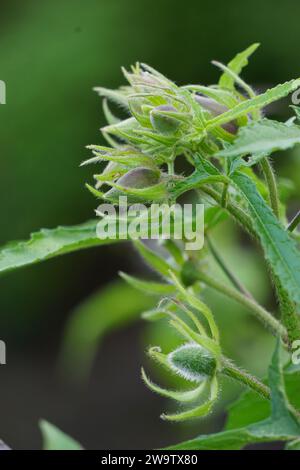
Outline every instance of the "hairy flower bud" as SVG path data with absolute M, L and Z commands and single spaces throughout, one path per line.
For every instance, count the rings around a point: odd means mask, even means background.
M 172 106 L 168 105 L 161 105 L 154 108 L 150 113 L 150 120 L 153 127 L 159 133 L 168 135 L 173 134 L 177 131 L 181 124 L 181 121 L 172 116 L 167 115 L 168 112 L 175 113 L 177 112 L 176 108 Z
M 195 99 L 202 107 L 210 112 L 213 116 L 217 116 L 226 112 L 228 109 L 227 107 L 219 103 L 213 99 L 198 95 L 197 96 L 196 94 Z M 238 128 L 235 122 L 233 121 L 228 123 L 227 123 L 222 126 L 227 132 L 234 134 L 236 133 Z
M 135 168 L 131 170 L 124 175 L 118 180 L 118 184 L 125 187 L 142 188 L 154 185 L 159 181 L 159 171 L 142 167 L 138 167 L 140 168 Z
M 168 356 L 168 360 L 173 370 L 182 377 L 188 380 L 198 382 L 206 379 L 212 377 L 215 373 L 217 365 L 216 358 L 207 350 L 201 346 L 195 343 L 188 343 L 171 352 Z
M 147 188 L 154 185 L 158 183 L 160 178 L 160 171 L 151 169 L 144 167 L 138 167 L 140 168 L 135 168 L 129 171 L 118 180 L 117 184 L 125 188 L 131 188 L 140 189 Z M 117 200 L 122 193 L 122 191 L 114 187 L 106 193 L 107 197 L 112 200 Z M 140 198 L 129 197 L 128 200 L 133 202 L 136 200 L 140 200 Z

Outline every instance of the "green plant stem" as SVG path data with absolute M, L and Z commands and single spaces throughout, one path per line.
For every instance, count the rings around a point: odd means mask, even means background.
M 279 218 L 279 200 L 276 179 L 272 166 L 268 158 L 266 157 L 261 160 L 260 165 L 262 170 L 268 187 L 270 203 L 274 213 L 277 218 Z
M 212 288 L 241 304 L 254 314 L 259 321 L 275 336 L 280 336 L 286 344 L 287 340 L 287 334 L 286 330 L 282 324 L 269 312 L 252 298 L 250 298 L 235 289 L 225 285 L 219 281 L 207 275 L 202 272 L 197 270 L 194 274 L 195 278 Z
M 269 400 L 271 399 L 271 393 L 270 389 L 255 377 L 248 373 L 240 369 L 228 359 L 223 356 L 221 361 L 223 366 L 222 373 L 229 377 L 234 379 L 250 388 L 259 394 L 263 397 Z
M 289 346 L 291 347 L 294 341 L 300 339 L 300 322 L 299 315 L 297 314 L 295 305 L 280 287 L 277 292 L 280 305 L 282 323 L 285 325 L 287 332 Z
M 257 238 L 257 234 L 253 231 L 252 226 L 251 218 L 240 208 L 233 203 L 232 202 L 228 202 L 225 210 L 227 210 L 243 228 L 247 230 L 256 240 Z M 221 206 L 222 202 L 222 197 L 220 193 L 210 186 L 204 185 L 199 189 L 203 192 L 207 194 L 211 197 Z
M 168 174 L 170 175 L 174 175 L 174 160 L 170 161 L 168 163 Z
M 300 209 L 298 212 L 289 224 L 287 228 L 289 230 L 287 231 L 293 232 L 300 222 Z
M 228 183 L 224 183 L 224 187 L 223 187 L 221 203 L 222 207 L 225 208 L 227 207 L 228 199 L 228 185 L 229 187 Z
M 217 263 L 221 268 L 228 278 L 233 285 L 233 286 L 237 288 L 241 293 L 250 298 L 253 298 L 251 294 L 242 284 L 226 264 L 222 257 L 219 254 L 208 236 L 206 236 L 206 240 L 208 244 L 211 253 Z
M 246 91 L 250 98 L 255 98 L 256 96 L 255 92 L 252 89 L 245 81 L 241 79 L 239 75 L 235 73 L 229 68 L 223 64 L 217 61 L 214 60 L 211 62 L 223 71 L 230 75 L 237 84 Z M 256 113 L 259 112 L 257 109 Z

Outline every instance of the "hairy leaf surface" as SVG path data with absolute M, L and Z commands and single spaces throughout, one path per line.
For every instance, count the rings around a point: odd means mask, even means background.
M 217 156 L 224 157 L 232 157 L 243 156 L 248 154 L 255 155 L 259 154 L 262 158 L 266 154 L 270 154 L 277 150 L 284 150 L 300 143 L 300 127 L 296 125 L 289 125 L 275 121 L 264 119 L 263 120 L 250 123 L 249 125 L 241 128 L 236 139 L 232 145 L 227 146 L 227 148 L 219 152 Z M 256 163 L 258 159 L 254 161 Z
M 275 216 L 270 208 L 257 190 L 255 185 L 250 178 L 243 174 L 237 173 L 231 177 L 234 182 L 242 192 L 248 203 L 254 226 L 254 229 L 260 240 L 266 258 L 271 268 L 275 278 L 284 292 L 286 292 L 290 300 L 300 306 L 300 254 L 294 242 L 288 233 Z
M 58 227 L 54 229 L 43 229 L 38 232 L 32 234 L 30 239 L 27 241 L 12 242 L 5 246 L 0 251 L 0 273 L 49 259 L 53 257 L 79 250 L 85 248 L 111 243 L 113 240 L 101 240 L 97 238 L 96 231 L 97 220 L 78 225 L 67 227 Z
M 227 67 L 233 72 L 238 75 L 239 75 L 243 68 L 248 65 L 248 59 L 255 51 L 259 47 L 259 43 L 254 43 L 246 49 L 238 54 L 229 62 Z M 225 72 L 221 76 L 218 84 L 222 87 L 230 89 L 234 89 L 234 80 L 232 76 Z
M 207 122 L 206 128 L 210 129 L 216 126 L 220 126 L 228 122 L 236 119 L 241 116 L 246 115 L 254 111 L 262 108 L 273 102 L 282 98 L 286 96 L 293 91 L 297 89 L 300 85 L 300 79 L 296 79 L 277 86 L 271 89 L 269 89 L 264 93 L 259 95 L 254 98 L 244 101 L 234 107 L 228 111 L 214 118 Z

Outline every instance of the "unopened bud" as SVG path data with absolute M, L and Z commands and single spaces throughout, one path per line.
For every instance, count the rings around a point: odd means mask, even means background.
M 195 98 L 198 103 L 205 109 L 209 111 L 213 116 L 217 116 L 224 113 L 228 111 L 227 107 L 219 103 L 213 99 L 197 95 L 196 94 Z M 227 123 L 222 126 L 227 132 L 234 134 L 236 133 L 238 128 L 235 122 L 231 121 L 232 122 Z
M 139 167 L 140 168 L 135 168 L 131 170 L 124 175 L 118 180 L 118 184 L 125 187 L 140 188 L 148 187 L 158 183 L 159 179 L 159 171 L 150 169 L 149 168 Z
M 138 167 L 140 168 L 135 168 L 129 171 L 118 180 L 117 183 L 120 186 L 127 188 L 133 188 L 140 189 L 149 187 L 154 185 L 158 183 L 160 178 L 160 173 L 158 170 L 148 169 L 150 168 Z M 117 199 L 123 192 L 116 188 L 111 188 L 105 195 L 110 199 Z M 136 199 L 134 198 L 127 198 L 130 199 Z
M 178 111 L 173 106 L 167 105 L 161 105 L 154 108 L 150 113 L 150 120 L 153 127 L 156 131 L 162 134 L 170 135 L 175 133 L 181 125 L 181 121 L 172 116 L 167 115 L 168 112 L 176 113 Z
M 206 379 L 212 377 L 215 373 L 217 365 L 216 358 L 207 350 L 201 346 L 195 343 L 188 343 L 171 352 L 168 356 L 168 360 L 174 371 L 179 375 L 187 380 L 198 382 Z

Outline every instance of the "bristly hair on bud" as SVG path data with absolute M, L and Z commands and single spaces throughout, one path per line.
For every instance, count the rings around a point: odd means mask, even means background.
M 217 366 L 216 358 L 207 350 L 198 344 L 194 343 L 186 343 L 170 353 L 168 356 L 168 360 L 174 372 L 189 381 L 198 382 L 211 378 L 215 374 Z

